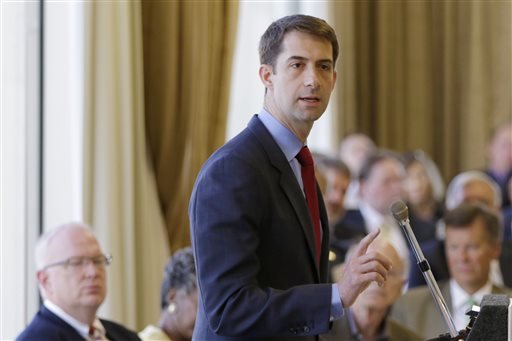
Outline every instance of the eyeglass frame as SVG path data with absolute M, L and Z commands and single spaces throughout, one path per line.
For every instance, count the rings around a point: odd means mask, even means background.
M 51 263 L 43 267 L 41 270 L 45 270 L 52 267 L 59 266 L 63 266 L 66 268 L 78 269 L 90 263 L 97 267 L 105 267 L 111 264 L 113 259 L 112 255 L 108 253 L 105 253 L 100 255 L 92 257 L 78 256 L 73 256 L 66 259 L 62 261 Z M 74 264 L 71 262 L 76 259 L 78 262 Z

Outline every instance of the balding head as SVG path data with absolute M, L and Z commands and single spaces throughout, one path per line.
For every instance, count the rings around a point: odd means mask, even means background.
M 35 253 L 36 270 L 40 270 L 45 266 L 56 261 L 55 256 L 55 250 L 62 248 L 58 241 L 64 234 L 64 236 L 81 231 L 85 234 L 91 236 L 96 240 L 89 226 L 83 223 L 77 222 L 72 222 L 60 225 L 47 231 L 40 236 L 36 244 Z
M 106 273 L 105 266 L 110 263 L 110 257 L 103 254 L 96 238 L 88 226 L 81 223 L 69 223 L 57 227 L 44 233 L 37 242 L 36 249 L 37 278 L 42 296 L 53 303 L 78 320 L 86 324 L 91 324 L 94 319 L 97 310 L 102 303 L 106 295 Z
M 447 189 L 445 205 L 448 210 L 451 210 L 463 203 L 479 202 L 496 211 L 499 211 L 501 204 L 501 190 L 494 180 L 484 173 L 482 172 L 473 170 L 460 173 L 452 179 Z

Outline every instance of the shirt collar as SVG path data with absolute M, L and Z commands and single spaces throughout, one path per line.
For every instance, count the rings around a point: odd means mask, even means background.
M 299 152 L 303 146 L 302 142 L 286 127 L 267 111 L 263 109 L 258 113 L 258 117 L 263 124 L 269 132 L 275 141 L 283 152 L 288 162 L 291 162 L 296 156 Z
M 87 339 L 89 338 L 89 325 L 83 323 L 77 320 L 51 301 L 46 298 L 43 303 L 46 308 L 63 320 L 76 330 L 80 335 Z M 93 323 L 94 327 L 102 332 L 103 335 L 106 335 L 104 327 L 99 319 L 96 317 Z
M 450 281 L 450 290 L 452 302 L 453 309 L 458 309 L 465 306 L 469 297 L 471 296 L 477 304 L 480 304 L 484 296 L 492 293 L 492 283 L 489 281 L 481 288 L 472 295 L 468 294 L 464 289 L 460 287 L 458 283 L 452 278 Z
M 360 202 L 360 209 L 361 213 L 364 218 L 367 228 L 367 232 L 371 232 L 381 227 L 382 225 L 385 221 L 385 217 L 372 207 L 366 203 L 364 202 Z

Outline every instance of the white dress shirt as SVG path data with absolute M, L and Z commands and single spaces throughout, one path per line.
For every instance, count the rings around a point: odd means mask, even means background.
M 468 302 L 470 297 L 477 303 L 475 304 L 479 306 L 484 296 L 492 293 L 492 283 L 489 281 L 481 288 L 472 295 L 469 294 L 457 284 L 457 282 L 452 278 L 450 281 L 450 288 L 452 311 L 452 316 L 457 330 L 461 330 L 465 328 L 469 321 L 469 317 L 465 314 L 467 309 L 470 308 Z
M 68 314 L 62 309 L 46 298 L 43 303 L 48 310 L 49 310 L 67 323 L 72 327 L 86 340 L 93 340 L 89 335 L 89 325 L 83 323 L 77 320 Z M 106 333 L 105 329 L 100 320 L 96 317 L 93 323 L 93 325 L 99 332 L 102 336 L 101 340 L 106 340 Z M 94 339 L 98 341 L 98 338 Z
M 408 246 L 400 227 L 391 215 L 384 216 L 367 204 L 368 203 L 360 202 L 360 210 L 366 225 L 367 232 L 370 233 L 378 229 L 381 229 L 381 233 L 378 238 L 382 238 L 392 244 L 405 264 L 409 264 L 410 262 L 409 258 L 410 254 Z

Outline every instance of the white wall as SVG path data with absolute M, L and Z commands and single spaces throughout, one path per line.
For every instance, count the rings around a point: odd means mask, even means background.
M 14 339 L 36 313 L 39 303 L 33 252 L 39 232 L 71 220 L 80 220 L 82 216 L 81 169 L 82 153 L 81 136 L 83 92 L 83 63 L 82 4 L 78 2 L 45 2 L 44 109 L 44 143 L 40 144 L 40 102 L 39 98 L 40 60 L 39 48 L 40 36 L 40 1 L 1 1 L 1 92 L 0 96 L 1 110 L 1 184 L 0 239 L 1 243 L 0 272 L 0 340 Z M 41 223 L 40 209 L 41 187 L 44 201 Z M 44 165 L 41 172 L 41 157 Z M 43 146 L 43 156 L 39 150 Z
M 46 1 L 45 6 L 45 33 L 44 80 L 44 216 L 44 230 L 48 229 L 69 221 L 77 221 L 82 219 L 82 139 L 84 66 L 83 3 L 75 1 L 63 2 L 56 2 Z
M 1 219 L 0 236 L 1 245 L 0 274 L 0 340 L 13 339 L 24 327 L 26 320 L 32 317 L 37 308 L 38 297 L 34 269 L 32 246 L 39 230 L 39 135 L 38 106 L 39 76 L 38 52 L 39 26 L 39 2 L 1 2 L 1 33 L 0 38 L 1 54 L 1 89 L 0 93 L 1 113 L 1 152 L 1 208 L 0 215 Z

